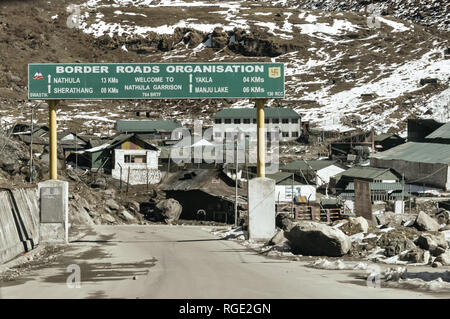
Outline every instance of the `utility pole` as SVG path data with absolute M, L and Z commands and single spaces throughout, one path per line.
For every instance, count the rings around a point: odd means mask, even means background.
M 295 174 L 293 172 L 292 177 L 291 189 L 292 199 L 292 207 L 291 211 L 293 217 L 294 215 L 294 205 L 295 201 L 294 196 L 294 178 Z

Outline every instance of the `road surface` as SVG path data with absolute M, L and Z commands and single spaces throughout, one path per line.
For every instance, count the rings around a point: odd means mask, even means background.
M 262 256 L 233 241 L 218 239 L 200 227 L 188 226 L 95 226 L 79 241 L 71 243 L 70 247 L 51 264 L 25 272 L 23 276 L 13 281 L 0 283 L 0 298 L 259 298 L 412 298 L 449 297 L 405 290 L 381 288 L 367 288 L 364 280 L 355 276 L 362 271 L 334 271 L 306 268 L 302 262 L 272 259 Z M 67 267 L 74 264 L 80 266 L 81 288 L 71 288 L 67 287 Z

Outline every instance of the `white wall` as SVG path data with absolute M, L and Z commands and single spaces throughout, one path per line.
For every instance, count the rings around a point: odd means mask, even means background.
M 321 186 L 325 184 L 330 182 L 330 178 L 346 170 L 336 165 L 331 165 L 329 166 L 321 169 L 317 171 L 316 182 L 317 186 Z
M 160 151 L 148 150 L 130 150 L 114 149 L 114 169 L 112 169 L 112 177 L 116 179 L 121 179 L 125 182 L 129 181 L 130 185 L 143 185 L 148 183 L 153 184 L 159 183 L 161 179 L 161 173 L 158 169 L 158 160 Z M 146 163 L 125 163 L 124 159 L 126 155 L 146 155 Z M 128 179 L 128 172 L 130 173 L 130 177 Z

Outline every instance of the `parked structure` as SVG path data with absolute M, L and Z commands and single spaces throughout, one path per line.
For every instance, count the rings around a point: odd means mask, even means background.
M 234 137 L 229 133 L 240 131 L 250 135 L 253 134 L 256 138 L 256 108 L 228 108 L 220 111 L 213 116 L 214 122 L 213 128 L 214 140 L 221 140 Z M 299 139 L 302 130 L 301 123 L 301 116 L 296 112 L 289 108 L 265 108 L 265 127 L 268 132 L 279 132 L 280 141 L 287 141 Z
M 303 174 L 308 180 L 315 184 L 319 187 L 329 183 L 330 182 L 330 178 L 344 171 L 348 168 L 334 160 L 311 160 L 307 161 L 303 160 L 298 160 L 293 162 L 280 166 L 280 171 L 285 172 L 298 173 L 299 175 Z

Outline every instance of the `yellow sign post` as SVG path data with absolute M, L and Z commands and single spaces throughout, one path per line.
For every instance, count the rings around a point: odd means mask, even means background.
M 256 99 L 255 101 L 257 109 L 257 177 L 265 177 L 265 139 L 266 135 L 264 129 L 265 117 L 264 106 L 265 108 L 266 99 Z
M 50 179 L 57 180 L 57 124 L 56 115 L 57 107 L 59 103 L 59 100 L 48 100 L 47 103 L 49 106 L 49 119 L 50 141 L 50 172 L 49 170 L 50 175 Z

